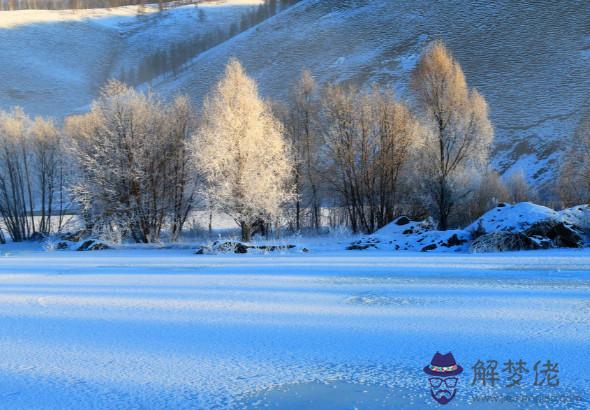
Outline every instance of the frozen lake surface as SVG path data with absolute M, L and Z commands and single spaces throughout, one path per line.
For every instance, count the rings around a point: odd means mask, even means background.
M 584 409 L 590 407 L 590 250 L 542 251 L 496 255 L 483 255 L 324 251 L 306 254 L 198 256 L 188 249 L 135 249 L 92 252 L 42 252 L 28 246 L 0 245 L 0 395 L 2 408 L 306 408 L 331 409 L 432 408 L 441 407 L 431 399 L 426 376 L 422 371 L 436 351 L 452 353 L 465 370 L 460 376 L 457 395 L 446 408 L 502 409 L 539 408 Z M 477 359 L 500 361 L 497 371 L 501 379 L 495 387 L 471 385 Z M 539 360 L 559 363 L 559 387 L 534 386 L 533 364 Z M 502 368 L 506 360 L 526 360 L 528 369 L 521 387 L 505 388 Z

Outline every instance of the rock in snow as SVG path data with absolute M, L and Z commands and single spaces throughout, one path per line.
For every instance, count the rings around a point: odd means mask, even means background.
M 348 250 L 363 250 L 372 248 L 413 251 L 420 251 L 425 252 L 447 250 L 460 251 L 468 249 L 466 243 L 472 238 L 467 231 L 459 230 L 437 231 L 433 220 L 429 219 L 422 221 L 413 221 L 406 216 L 401 216 L 371 235 L 357 240 L 347 247 Z
M 77 249 L 77 251 L 92 251 L 101 250 L 112 249 L 108 245 L 100 241 L 92 239 L 91 239 L 84 241 Z
M 513 232 L 501 231 L 483 235 L 474 240 L 470 246 L 469 250 L 473 253 L 498 252 L 509 251 L 532 250 L 539 249 L 540 245 L 522 232 Z
M 346 248 L 350 250 L 385 249 L 429 252 L 434 251 L 458 251 L 485 252 L 527 250 L 545 248 L 575 248 L 584 246 L 586 231 L 590 230 L 590 207 L 583 205 L 558 211 L 528 202 L 513 204 L 500 204 L 483 215 L 463 230 L 436 231 L 434 222 L 430 219 L 423 221 L 413 221 L 405 216 L 401 216 L 372 235 L 357 240 Z
M 209 246 L 202 246 L 197 249 L 195 253 L 199 255 L 208 254 L 228 253 L 243 254 L 247 253 L 251 250 L 258 251 L 267 251 L 269 252 L 291 250 L 297 247 L 294 245 L 250 245 L 235 241 L 217 241 Z M 302 252 L 308 252 L 308 250 L 303 247 Z

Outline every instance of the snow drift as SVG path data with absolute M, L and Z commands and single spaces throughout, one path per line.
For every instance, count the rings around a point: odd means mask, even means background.
M 586 235 L 590 210 L 587 205 L 582 205 L 560 211 L 556 211 L 547 207 L 527 202 L 512 205 L 503 203 L 490 210 L 464 229 L 441 231 L 436 230 L 433 220 L 413 221 L 406 217 L 402 216 L 371 235 L 356 241 L 348 246 L 348 250 L 385 249 L 429 252 L 434 251 L 442 252 L 455 251 L 485 252 L 560 248 L 576 248 L 586 245 Z

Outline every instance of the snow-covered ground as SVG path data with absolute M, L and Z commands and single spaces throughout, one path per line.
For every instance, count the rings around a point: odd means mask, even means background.
M 156 4 L 147 5 L 143 14 L 139 14 L 137 5 L 105 9 L 74 10 L 34 10 L 0 11 L 0 109 L 7 110 L 14 106 L 22 106 L 29 115 L 53 116 L 59 119 L 74 112 L 85 111 L 106 80 L 118 77 L 123 69 L 128 70 L 136 68 L 143 58 L 159 50 L 168 50 L 178 43 L 194 37 L 219 30 L 227 31 L 232 23 L 238 23 L 243 13 L 260 4 L 262 0 L 219 0 L 200 4 L 198 8 L 192 5 L 171 8 L 160 13 Z M 199 19 L 199 10 L 203 11 L 205 18 Z M 184 91 L 179 89 L 174 94 Z
M 2 408 L 288 408 L 330 382 L 320 395 L 326 404 L 350 397 L 350 404 L 370 396 L 376 400 L 373 405 L 359 408 L 432 408 L 439 406 L 430 397 L 422 367 L 428 364 L 434 353 L 451 351 L 464 368 L 456 399 L 446 407 L 465 408 L 480 394 L 525 396 L 536 401 L 479 404 L 479 408 L 520 408 L 583 409 L 590 407 L 590 250 L 555 250 L 483 255 L 434 254 L 383 251 L 355 252 L 320 246 L 321 239 L 310 240 L 311 253 L 294 252 L 274 255 L 195 256 L 190 249 L 134 249 L 91 252 L 42 252 L 39 245 L 0 245 L 0 387 Z M 470 385 L 476 360 L 526 360 L 531 371 L 523 388 L 478 388 Z M 559 363 L 560 387 L 532 387 L 534 362 L 549 359 Z

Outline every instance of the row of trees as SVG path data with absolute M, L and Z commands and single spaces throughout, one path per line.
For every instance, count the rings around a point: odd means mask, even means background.
M 48 234 L 53 230 L 61 228 L 67 203 L 65 189 L 68 170 L 62 135 L 52 122 L 40 118 L 30 119 L 20 108 L 10 112 L 0 112 L 0 214 L 7 230 L 13 240 L 19 241 L 32 237 L 35 233 Z M 4 242 L 4 236 L 0 230 L 0 242 Z
M 0 11 L 25 10 L 41 9 L 44 10 L 74 10 L 83 9 L 106 8 L 110 8 L 131 5 L 143 5 L 150 2 L 144 0 L 0 0 Z M 177 3 L 192 3 L 192 1 L 164 0 L 156 0 L 161 10 L 164 8 L 166 3 L 172 2 Z
M 308 226 L 318 229 L 320 207 L 326 200 L 318 197 L 320 193 L 329 190 L 338 194 L 338 205 L 346 211 L 346 218 L 353 231 L 372 232 L 388 223 L 401 213 L 435 214 L 441 229 L 447 229 L 449 224 L 463 222 L 457 210 L 460 205 L 474 199 L 482 176 L 489 172 L 487 158 L 493 135 L 485 100 L 477 91 L 469 89 L 461 68 L 441 42 L 433 44 L 423 56 L 412 74 L 412 83 L 416 104 L 415 114 L 390 91 L 375 87 L 370 90 L 330 85 L 318 91 L 310 73 L 304 73 L 294 91 L 291 105 L 285 120 L 295 149 L 296 161 L 295 184 L 300 200 L 308 200 L 302 207 L 299 202 L 295 208 L 295 227 L 301 228 L 300 208 L 309 210 L 311 219 Z
M 198 114 L 184 95 L 166 103 L 152 93 L 142 93 L 115 80 L 107 84 L 87 114 L 68 117 L 61 131 L 42 119 L 30 120 L 20 111 L 3 114 L 0 129 L 4 152 L 0 160 L 0 212 L 11 235 L 16 240 L 29 238 L 34 232 L 49 233 L 51 216 L 57 203 L 64 210 L 66 192 L 77 206 L 86 229 L 97 234 L 140 242 L 157 242 L 165 229 L 176 241 L 191 210 L 197 205 L 229 214 L 241 229 L 242 239 L 248 241 L 255 230 L 289 225 L 293 230 L 320 229 L 325 223 L 325 209 L 330 208 L 330 220 L 346 224 L 355 232 L 373 232 L 403 213 L 418 216 L 435 215 L 441 229 L 467 222 L 501 201 L 526 199 L 528 187 L 522 174 L 516 174 L 505 184 L 486 162 L 493 134 L 484 97 L 468 87 L 460 67 L 441 42 L 436 42 L 425 51 L 411 77 L 416 105 L 412 110 L 389 90 L 375 86 L 367 90 L 332 84 L 319 88 L 310 72 L 304 71 L 287 103 L 271 103 L 260 98 L 256 85 L 236 59 L 229 62 L 223 78 L 210 92 Z M 41 209 L 41 229 L 33 216 Z
M 242 13 L 239 23 L 232 23 L 227 31 L 219 28 L 200 35 L 196 35 L 175 43 L 164 49 L 159 49 L 143 58 L 136 67 L 122 70 L 119 74 L 119 80 L 131 85 L 142 84 L 162 75 L 171 75 L 175 77 L 182 68 L 199 54 L 224 42 L 242 32 L 256 25 L 298 2 L 300 0 L 265 0 L 260 4 Z M 199 8 L 197 13 L 199 25 L 203 23 L 208 19 L 203 8 Z

